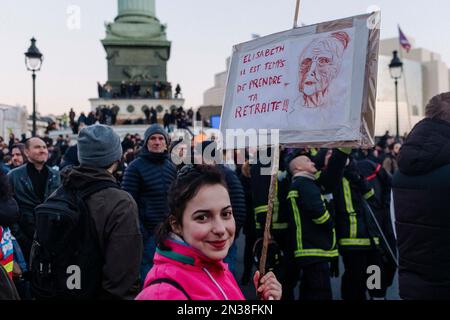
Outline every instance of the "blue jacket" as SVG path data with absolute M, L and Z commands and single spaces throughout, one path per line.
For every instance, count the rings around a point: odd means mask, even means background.
M 154 153 L 149 151 L 145 146 L 137 159 L 130 163 L 125 172 L 122 183 L 122 188 L 131 194 L 138 206 L 139 210 L 139 217 L 143 238 L 146 239 L 149 235 L 153 235 L 155 227 L 163 221 L 168 211 L 167 194 L 170 186 L 176 176 L 176 167 L 171 161 L 168 153 Z

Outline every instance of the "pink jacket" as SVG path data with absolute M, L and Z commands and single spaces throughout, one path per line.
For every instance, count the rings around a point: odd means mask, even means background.
M 167 251 L 157 250 L 154 257 L 154 265 L 147 275 L 144 284 L 144 288 L 136 298 L 136 300 L 187 300 L 186 296 L 183 292 L 172 285 L 167 283 L 161 283 L 149 285 L 152 281 L 161 278 L 168 278 L 177 282 L 188 294 L 192 300 L 246 300 L 228 267 L 228 265 L 221 261 L 214 261 L 206 257 L 200 252 L 194 248 L 183 242 L 175 240 L 169 240 L 165 243 L 173 250 Z

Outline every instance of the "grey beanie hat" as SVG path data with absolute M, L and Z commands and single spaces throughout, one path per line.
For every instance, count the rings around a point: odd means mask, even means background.
M 122 149 L 119 136 L 109 127 L 101 124 L 96 124 L 83 128 L 80 132 L 78 138 L 78 158 L 81 165 L 92 167 L 99 167 L 103 168 L 111 164 L 116 161 L 121 159 L 122 155 Z
M 164 136 L 165 140 L 167 145 L 169 145 L 169 138 L 168 134 L 163 127 L 159 124 L 153 124 L 145 131 L 144 138 L 144 145 L 146 145 L 150 137 L 155 134 L 160 134 Z

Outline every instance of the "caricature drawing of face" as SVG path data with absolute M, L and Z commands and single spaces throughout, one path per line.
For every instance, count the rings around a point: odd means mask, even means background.
M 335 32 L 328 36 L 314 40 L 305 48 L 300 57 L 299 74 L 299 91 L 303 94 L 304 104 L 305 107 L 317 107 L 323 105 L 326 101 L 329 85 L 335 79 L 339 73 L 344 52 L 348 45 L 350 38 L 346 32 Z

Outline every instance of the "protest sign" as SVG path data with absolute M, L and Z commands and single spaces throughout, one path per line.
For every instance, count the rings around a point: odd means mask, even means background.
M 339 146 L 368 147 L 374 145 L 374 128 L 379 36 L 379 19 L 373 18 L 380 13 L 373 13 L 294 29 L 274 34 L 234 46 L 228 75 L 227 86 L 221 118 L 221 130 L 223 137 L 227 136 L 226 129 L 254 129 L 258 132 L 279 128 L 279 143 L 288 146 L 304 146 L 335 147 Z M 224 138 L 224 149 L 242 147 L 230 142 L 228 138 Z M 257 146 L 268 145 L 272 143 L 258 140 Z

